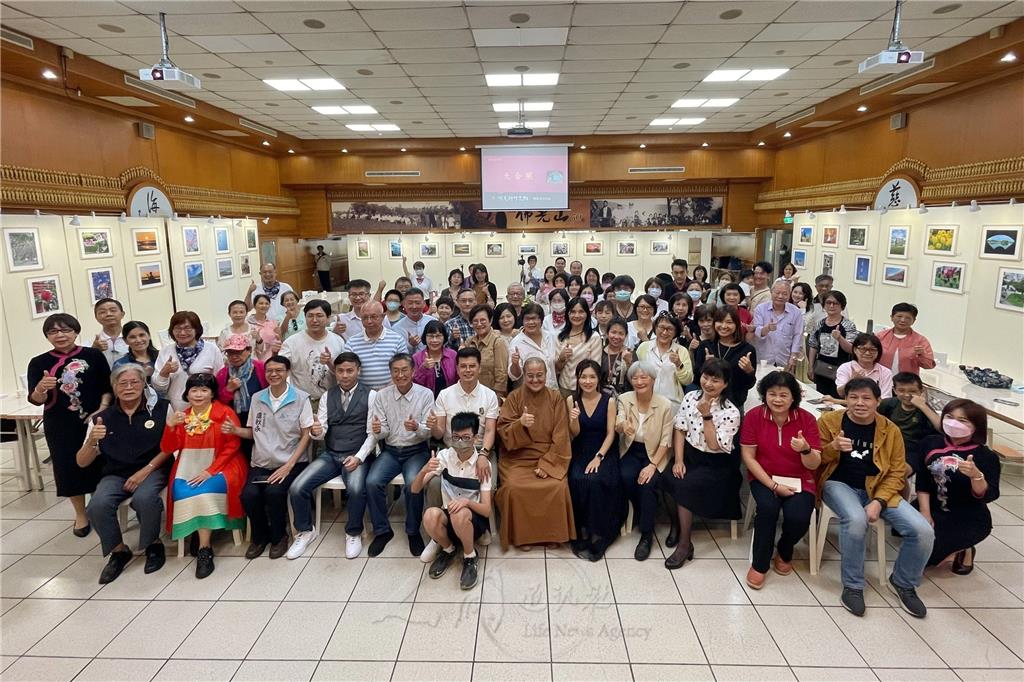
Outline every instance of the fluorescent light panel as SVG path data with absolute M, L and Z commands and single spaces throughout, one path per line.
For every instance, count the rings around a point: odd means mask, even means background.
M 523 105 L 523 111 L 552 111 L 554 104 L 553 102 L 525 102 Z M 503 103 L 493 103 L 494 112 L 515 112 L 519 111 L 519 104 L 516 102 L 507 102 Z
M 399 131 L 400 127 L 394 124 L 386 123 L 379 123 L 377 124 L 346 124 L 346 128 L 358 132 L 390 132 Z
M 790 70 L 787 68 L 776 68 L 774 69 L 756 69 L 752 70 L 740 79 L 743 81 L 769 81 L 774 80 Z
M 726 69 L 716 70 L 703 79 L 706 82 L 756 81 L 771 81 L 788 72 L 789 68 L 769 68 L 767 69 Z
M 485 77 L 488 87 L 494 87 L 532 86 L 553 85 L 557 85 L 559 77 L 559 73 L 538 73 L 534 74 L 486 74 Z
M 699 124 L 705 121 L 707 119 L 700 117 L 695 117 L 693 118 L 658 118 L 651 121 L 650 126 L 670 126 L 681 125 L 686 126 Z
M 525 121 L 525 127 L 532 128 L 544 129 L 548 128 L 550 124 L 549 121 Z M 504 130 L 513 128 L 518 126 L 519 122 L 499 122 L 499 128 Z
M 264 83 L 280 91 L 311 91 L 343 90 L 346 88 L 336 80 L 332 78 L 310 78 L 306 79 L 267 79 L 263 80 Z
M 679 99 L 672 104 L 672 108 L 694 108 L 702 106 L 707 100 L 705 99 Z
M 312 109 L 324 115 L 367 114 L 374 114 L 378 113 L 373 107 L 366 105 L 351 105 L 347 106 L 329 105 L 321 105 L 317 106 L 313 106 Z

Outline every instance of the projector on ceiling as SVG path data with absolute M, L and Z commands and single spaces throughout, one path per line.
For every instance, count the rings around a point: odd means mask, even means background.
M 880 73 L 895 73 L 910 67 L 923 64 L 925 53 L 921 51 L 901 50 L 886 50 L 868 58 L 859 64 L 858 72 L 863 73 L 870 71 Z
M 200 79 L 174 66 L 168 67 L 156 65 L 151 68 L 139 69 L 139 76 L 140 80 L 151 83 L 170 90 L 197 90 L 201 89 Z
M 532 137 L 534 133 L 533 129 L 527 127 L 522 125 L 507 129 L 507 137 Z

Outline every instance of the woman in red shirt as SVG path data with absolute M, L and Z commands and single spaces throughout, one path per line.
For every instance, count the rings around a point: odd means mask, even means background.
M 740 434 L 742 458 L 749 472 L 751 495 L 756 504 L 752 553 L 752 563 L 745 580 L 753 590 L 763 586 L 770 563 L 777 574 L 786 575 L 792 572 L 793 547 L 807 533 L 815 502 L 815 484 L 813 472 L 820 464 L 821 444 L 816 420 L 811 413 L 799 407 L 801 390 L 794 376 L 784 371 L 772 371 L 757 384 L 763 404 L 749 411 L 744 417 Z M 782 533 L 777 544 L 778 554 L 772 559 L 776 528 L 780 512 L 783 516 Z

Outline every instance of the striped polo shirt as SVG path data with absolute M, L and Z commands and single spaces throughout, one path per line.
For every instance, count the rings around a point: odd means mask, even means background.
M 348 339 L 346 349 L 358 355 L 361 363 L 360 381 L 368 385 L 371 389 L 379 390 L 392 383 L 388 363 L 396 353 L 408 353 L 408 343 L 401 334 L 384 327 L 379 337 L 374 340 L 369 339 L 364 332 L 354 335 Z

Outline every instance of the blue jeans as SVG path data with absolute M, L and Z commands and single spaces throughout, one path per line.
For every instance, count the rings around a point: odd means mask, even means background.
M 425 442 L 421 444 L 404 448 L 397 448 L 382 443 L 382 449 L 367 477 L 366 484 L 368 502 L 374 534 L 378 535 L 389 532 L 391 528 L 388 518 L 387 488 L 391 480 L 401 472 L 405 482 L 403 493 L 405 501 L 405 529 L 407 535 L 419 535 L 424 505 L 423 491 L 414 495 L 410 489 L 411 484 L 430 457 L 429 445 Z
M 841 576 L 844 587 L 863 590 L 865 584 L 864 573 L 865 544 L 869 524 L 864 508 L 870 501 L 865 490 L 854 489 L 844 483 L 836 481 L 825 481 L 823 491 L 822 500 L 833 510 L 840 521 Z M 880 517 L 902 536 L 902 543 L 895 562 L 892 580 L 898 587 L 915 588 L 920 584 L 923 571 L 929 558 L 934 540 L 934 530 L 921 514 L 908 503 L 901 499 L 897 507 L 889 507 L 882 510 Z
M 292 507 L 295 527 L 297 532 L 309 531 L 313 529 L 312 508 L 313 496 L 318 488 L 328 481 L 340 475 L 344 481 L 348 495 L 346 531 L 348 535 L 361 535 L 363 528 L 363 520 L 366 504 L 365 479 L 372 460 L 372 455 L 352 472 L 347 471 L 343 465 L 344 460 L 353 453 L 340 453 L 327 450 L 307 466 L 289 488 L 289 499 Z

